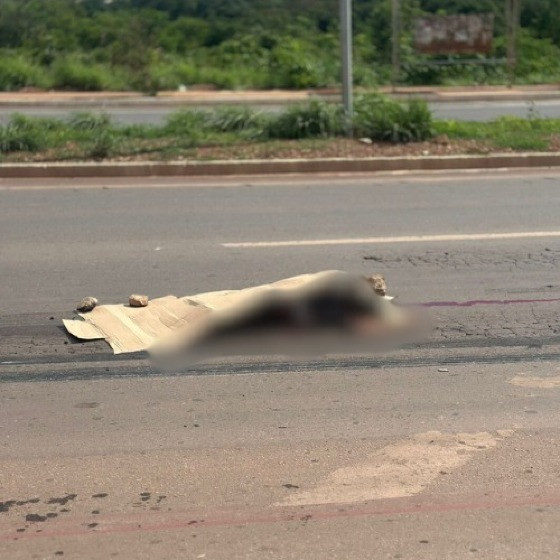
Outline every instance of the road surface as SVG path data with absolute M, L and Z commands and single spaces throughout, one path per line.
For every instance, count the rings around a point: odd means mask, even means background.
M 0 549 L 8 558 L 310 558 L 554 558 L 559 548 L 560 495 L 558 487 L 560 376 L 560 192 L 556 170 L 480 173 L 215 179 L 63 180 L 0 180 L 0 317 Z M 385 273 L 390 289 L 405 303 L 423 303 L 434 314 L 435 328 L 430 337 L 380 355 L 341 355 L 304 359 L 258 356 L 227 358 L 162 375 L 143 355 L 111 356 L 104 342 L 81 343 L 67 339 L 59 324 L 83 295 L 95 295 L 103 302 L 125 301 L 131 291 L 156 296 L 244 286 L 325 268 Z
M 102 105 L 73 104 L 52 106 L 44 105 L 27 105 L 23 106 L 7 105 L 0 106 L 0 125 L 8 122 L 13 114 L 20 113 L 29 116 L 64 119 L 68 118 L 77 111 L 90 111 L 109 114 L 115 122 L 126 125 L 135 124 L 144 124 L 159 125 L 165 122 L 166 118 L 172 113 L 179 110 L 179 106 L 172 106 L 154 103 L 134 106 Z M 436 118 L 441 119 L 454 119 L 464 121 L 490 121 L 504 115 L 512 115 L 525 118 L 529 115 L 556 118 L 560 118 L 560 100 L 517 101 L 505 101 L 452 102 L 434 102 L 430 104 Z M 255 108 L 265 111 L 279 111 L 284 107 L 279 105 L 256 106 Z

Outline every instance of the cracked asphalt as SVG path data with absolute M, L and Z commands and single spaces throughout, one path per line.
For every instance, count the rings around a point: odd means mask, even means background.
M 557 556 L 560 495 L 558 490 L 560 375 L 560 191 L 556 170 L 444 174 L 337 176 L 44 181 L 0 179 L 0 557 L 11 558 L 365 558 L 544 558 Z M 158 296 L 247 286 L 305 272 L 336 268 L 361 273 L 383 273 L 401 305 L 413 305 L 430 315 L 432 328 L 422 337 L 382 353 L 333 355 L 302 359 L 273 356 L 223 356 L 213 361 L 162 373 L 141 354 L 113 356 L 104 341 L 84 343 L 68 338 L 61 325 L 80 298 L 90 294 L 107 303 L 125 301 L 133 291 Z M 504 234 L 545 231 L 541 238 L 423 241 L 423 235 Z M 351 242 L 283 247 L 227 247 L 232 242 L 342 240 Z M 360 239 L 407 236 L 408 241 L 366 243 Z

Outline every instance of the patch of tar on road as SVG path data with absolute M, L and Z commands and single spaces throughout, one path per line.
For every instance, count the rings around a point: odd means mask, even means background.
M 24 500 L 11 500 L 0 502 L 0 513 L 8 513 L 13 508 L 25 508 L 26 506 L 39 504 L 41 500 L 37 497 Z M 59 513 L 50 511 L 51 512 L 43 513 L 32 512 L 26 513 L 24 509 L 24 520 L 28 523 L 42 523 L 54 518 L 58 517 Z M 46 501 L 45 504 L 52 505 L 56 505 L 65 504 L 69 501 L 74 499 L 77 495 L 70 495 L 60 498 L 52 498 Z M 16 532 L 23 532 L 27 529 L 26 528 L 18 528 Z M 70 511 L 67 509 L 62 509 L 59 511 L 63 513 Z
M 15 505 L 16 505 L 16 501 L 14 500 L 9 500 L 4 502 L 0 502 L 0 513 L 4 513 L 9 512 L 10 509 Z
M 30 527 L 39 523 L 44 523 L 54 519 L 65 513 L 71 513 L 70 509 L 66 507 L 62 507 L 74 501 L 79 496 L 76 494 L 67 494 L 63 496 L 48 498 L 49 499 L 33 498 L 22 500 L 7 500 L 0 503 L 0 513 L 8 513 L 14 508 L 23 508 L 18 512 L 22 517 L 26 525 L 14 530 L 18 533 L 22 533 L 30 529 Z M 149 510 L 160 510 L 160 504 L 167 499 L 167 495 L 144 491 L 139 494 L 141 502 L 132 505 L 146 508 L 150 503 L 154 504 Z M 110 495 L 105 492 L 100 492 L 91 495 L 91 500 L 99 501 L 106 498 Z M 30 510 L 30 505 L 35 505 L 41 503 L 50 508 L 52 511 Z M 89 529 L 94 529 L 100 524 L 93 521 L 83 524 Z M 101 509 L 92 509 L 88 512 L 93 516 L 97 516 L 102 514 Z M 42 530 L 36 529 L 35 532 L 42 532 Z
M 74 408 L 81 409 L 91 409 L 96 408 L 100 406 L 100 403 L 96 402 L 82 402 L 75 405 Z
M 0 503 L 0 513 L 7 513 L 13 508 L 24 508 L 30 505 L 35 505 L 40 503 L 40 498 L 35 497 L 24 500 L 8 500 Z M 26 513 L 24 509 L 24 518 L 27 523 L 42 523 L 58 517 L 59 512 L 54 512 L 50 511 L 45 513 L 31 512 Z M 44 503 L 48 505 L 66 505 L 69 501 L 73 501 L 77 496 L 76 494 L 69 494 L 62 497 L 54 497 L 49 499 Z M 63 507 L 60 511 L 60 513 L 65 513 L 71 511 Z M 19 528 L 16 532 L 24 532 L 26 528 Z
M 27 514 L 24 519 L 28 522 L 44 522 L 49 518 L 45 515 L 43 515 L 32 513 L 34 514 Z
M 68 495 L 61 497 L 50 498 L 46 503 L 49 504 L 55 504 L 63 506 L 66 506 L 70 501 L 74 501 L 77 496 L 77 494 L 68 494 Z
M 35 504 L 40 502 L 40 499 L 38 498 L 34 498 L 30 499 L 21 501 L 17 501 L 16 504 L 18 506 L 22 506 L 30 504 Z

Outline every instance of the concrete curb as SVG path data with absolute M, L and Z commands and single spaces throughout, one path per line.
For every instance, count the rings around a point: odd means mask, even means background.
M 175 92 L 162 92 L 157 96 L 149 96 L 134 92 L 117 92 L 81 93 L 49 92 L 32 94 L 26 93 L 0 93 L 0 108 L 35 107 L 67 108 L 72 110 L 97 109 L 116 107 L 142 108 L 159 106 L 166 107 L 237 105 L 275 105 L 279 106 L 299 103 L 318 98 L 330 102 L 340 102 L 341 92 L 334 89 L 289 91 L 283 90 L 238 92 L 234 91 L 211 91 L 205 92 L 195 91 L 182 94 Z M 485 102 L 547 100 L 560 100 L 560 88 L 557 84 L 545 86 L 521 86 L 510 89 L 505 87 L 477 88 L 400 87 L 395 89 L 383 87 L 376 91 L 400 99 L 419 98 L 431 102 Z M 355 94 L 366 93 L 357 89 Z
M 328 102 L 340 102 L 340 96 L 328 95 L 310 95 L 303 97 L 237 98 L 199 98 L 193 99 L 142 97 L 136 97 L 93 100 L 89 99 L 81 100 L 58 100 L 30 101 L 24 100 L 4 101 L 0 100 L 0 108 L 34 108 L 38 107 L 56 109 L 84 110 L 88 109 L 133 108 L 145 109 L 161 107 L 170 107 L 175 108 L 187 107 L 248 105 L 265 106 L 280 106 L 307 102 L 313 99 L 318 99 Z M 560 95 L 556 96 L 560 100 Z
M 560 100 L 560 94 L 551 92 L 537 93 L 539 94 L 531 93 L 529 94 L 520 92 L 499 94 L 495 95 L 489 94 L 472 95 L 464 94 L 459 95 L 451 94 L 402 94 L 401 93 L 389 94 L 396 99 L 409 99 L 413 98 L 422 99 L 430 103 L 434 102 L 441 103 L 458 103 L 505 102 L 522 102 L 549 101 Z
M 421 171 L 484 169 L 560 167 L 560 153 L 501 153 L 488 155 L 359 158 L 290 159 L 268 160 L 242 160 L 171 162 L 96 162 L 61 163 L 0 164 L 0 179 L 13 178 L 79 178 L 181 176 L 186 177 L 322 173 L 371 173 L 389 171 Z
M 340 95 L 334 94 L 311 94 L 304 97 L 236 98 L 205 98 L 196 99 L 127 97 L 102 100 L 62 100 L 26 101 L 22 100 L 4 101 L 0 100 L 0 108 L 4 109 L 47 108 L 73 111 L 98 110 L 117 108 L 141 109 L 163 107 L 172 108 L 234 106 L 280 107 L 303 103 L 316 99 L 329 103 L 340 103 Z M 491 94 L 482 93 L 477 95 L 403 92 L 396 92 L 386 94 L 396 100 L 421 99 L 429 103 L 443 103 L 520 102 L 552 101 L 560 100 L 560 92 L 543 92 L 533 93 L 519 92 Z

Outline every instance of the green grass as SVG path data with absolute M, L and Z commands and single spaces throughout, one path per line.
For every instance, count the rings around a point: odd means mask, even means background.
M 560 135 L 560 119 L 544 119 L 539 117 L 535 118 L 502 117 L 492 122 L 486 123 L 450 121 L 440 121 L 434 123 L 434 131 L 438 134 L 445 135 L 452 140 L 476 140 L 485 141 L 498 148 L 517 150 L 539 151 L 549 149 L 551 135 Z
M 282 153 L 282 142 L 292 140 L 285 148 L 291 152 L 300 147 L 304 154 L 309 141 L 329 142 L 332 138 L 343 137 L 343 116 L 340 106 L 313 101 L 309 103 L 293 106 L 279 113 L 264 113 L 244 107 L 228 107 L 212 110 L 185 110 L 172 114 L 162 126 L 139 125 L 125 126 L 114 124 L 106 114 L 77 113 L 64 121 L 15 115 L 7 125 L 0 126 L 0 159 L 5 161 L 35 159 L 46 161 L 66 160 L 149 157 L 160 159 L 195 156 L 197 147 L 241 147 L 259 143 L 271 148 L 270 153 Z M 541 151 L 550 149 L 552 139 L 560 136 L 560 119 L 543 119 L 534 111 L 529 111 L 528 118 L 503 117 L 489 123 L 449 121 L 435 121 L 424 103 L 400 103 L 377 95 L 358 98 L 356 104 L 355 135 L 387 143 L 406 143 L 430 140 L 435 135 L 446 136 L 451 143 L 468 140 L 476 142 L 470 149 L 486 151 L 514 150 Z

